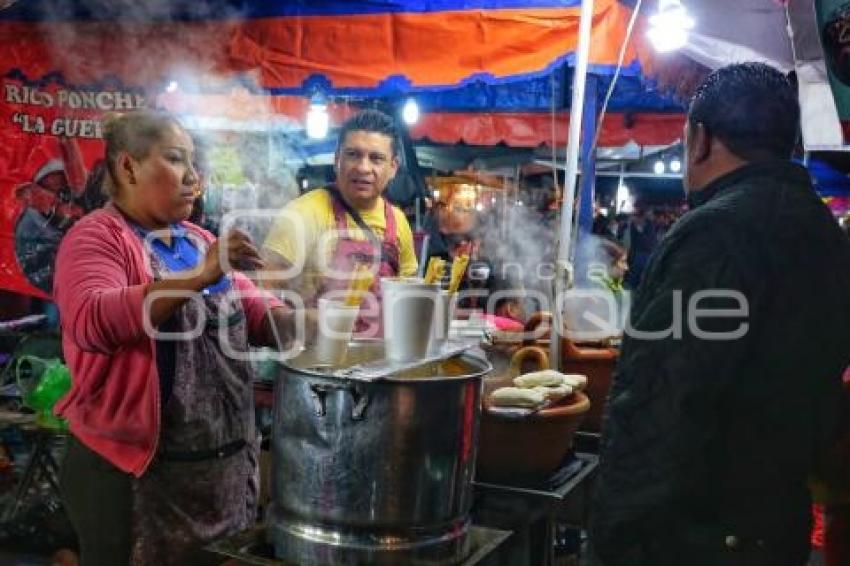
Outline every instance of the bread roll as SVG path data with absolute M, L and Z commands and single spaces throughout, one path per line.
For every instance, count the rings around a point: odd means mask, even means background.
M 510 387 L 498 388 L 490 394 L 490 402 L 493 406 L 533 408 L 543 404 L 546 399 L 546 395 L 542 389 L 535 389 Z
M 569 385 L 575 390 L 583 390 L 586 388 L 588 379 L 585 375 L 579 374 L 562 374 L 564 378 L 564 382 Z
M 564 384 L 563 374 L 553 370 L 543 370 L 525 374 L 514 378 L 513 382 L 516 387 L 525 388 L 530 388 L 542 386 L 558 386 Z
M 547 400 L 553 403 L 557 402 L 566 397 L 572 394 L 573 390 L 571 386 L 563 384 L 565 385 L 561 385 L 548 387 L 538 387 L 533 388 L 542 392 L 546 400 Z
M 564 374 L 550 369 L 524 374 L 514 379 L 513 382 L 516 387 L 529 388 L 544 386 L 548 387 L 553 386 L 568 385 L 574 390 L 584 390 L 587 384 L 587 377 L 580 374 Z

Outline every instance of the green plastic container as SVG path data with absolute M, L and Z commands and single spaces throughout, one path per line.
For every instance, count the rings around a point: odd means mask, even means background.
M 69 369 L 57 358 L 44 359 L 36 356 L 21 356 L 17 361 L 15 368 L 15 373 L 24 404 L 37 413 L 36 422 L 38 426 L 63 431 L 67 430 L 67 423 L 65 419 L 54 415 L 53 410 L 55 405 L 69 390 L 71 386 L 71 377 Z

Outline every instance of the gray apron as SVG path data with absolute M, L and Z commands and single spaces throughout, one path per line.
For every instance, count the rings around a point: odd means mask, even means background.
M 207 558 L 200 548 L 217 539 L 251 527 L 256 519 L 258 484 L 258 448 L 255 430 L 252 380 L 253 372 L 249 362 L 232 359 L 223 350 L 218 336 L 221 328 L 233 349 L 243 352 L 248 350 L 247 325 L 241 303 L 222 294 L 203 295 L 203 304 L 189 300 L 175 314 L 170 326 L 183 330 L 196 328 L 202 309 L 208 318 L 198 338 L 175 341 L 173 382 L 170 395 L 162 410 L 162 423 L 156 456 L 143 476 L 133 482 L 133 544 L 131 564 L 140 566 L 203 564 Z M 157 278 L 164 274 L 165 268 L 153 256 L 152 263 Z

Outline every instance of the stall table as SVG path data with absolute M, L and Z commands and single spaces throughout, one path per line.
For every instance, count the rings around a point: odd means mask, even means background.
M 582 465 L 559 484 L 543 487 L 532 487 L 475 482 L 475 504 L 473 510 L 474 521 L 481 525 L 515 531 L 510 543 L 499 555 L 499 564 L 518 566 L 525 564 L 536 566 L 552 565 L 555 561 L 554 553 L 556 529 L 559 522 L 581 527 L 586 525 L 591 491 L 599 460 L 595 454 L 577 453 L 574 458 Z

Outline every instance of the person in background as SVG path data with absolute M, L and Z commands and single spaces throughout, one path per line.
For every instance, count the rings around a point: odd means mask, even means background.
M 616 221 L 613 219 L 609 218 L 609 216 L 601 212 L 599 212 L 594 218 L 591 233 L 598 236 L 610 239 L 615 239 Z
M 499 331 L 521 332 L 525 326 L 526 316 L 524 305 L 524 294 L 521 283 L 512 280 L 501 274 L 494 274 L 488 287 L 489 295 L 491 297 L 492 313 L 486 313 L 484 318 L 492 323 Z
M 15 225 L 15 250 L 18 263 L 31 284 L 49 294 L 52 288 L 56 253 L 62 238 L 70 227 L 84 214 L 84 210 L 76 201 L 77 193 L 71 188 L 65 164 L 62 159 L 51 159 L 38 169 L 31 183 L 25 183 L 15 188 L 16 197 L 24 208 Z
M 624 292 L 623 282 L 629 268 L 626 250 L 611 238 L 601 238 L 596 248 L 598 265 L 602 266 L 603 270 L 592 270 L 588 275 L 589 280 L 619 296 Z
M 293 314 L 272 298 L 261 297 L 253 283 L 233 266 L 254 270 L 263 266 L 257 251 L 245 235 L 235 230 L 216 241 L 211 234 L 185 221 L 194 206 L 198 176 L 192 165 L 193 141 L 174 118 L 162 112 L 144 109 L 113 117 L 104 124 L 110 203 L 77 222 L 61 243 L 53 292 L 61 315 L 63 351 L 74 381 L 70 392 L 57 404 L 56 412 L 68 419 L 71 435 L 60 479 L 66 509 L 79 538 L 83 565 L 201 564 L 201 546 L 254 525 L 257 496 L 257 454 L 251 366 L 242 356 L 250 345 L 288 344 L 294 335 Z
M 652 253 L 656 246 L 658 239 L 651 211 L 647 211 L 642 205 L 638 205 L 625 227 L 621 240 L 628 254 L 628 263 L 630 268 L 625 280 L 626 286 L 634 290 L 640 282 L 642 275 Z
M 843 436 L 834 446 L 825 466 L 812 476 L 810 483 L 815 506 L 816 519 L 820 519 L 820 534 L 824 566 L 842 566 L 850 564 L 850 367 L 843 374 L 843 393 L 842 414 L 844 421 Z
M 624 213 L 617 213 L 614 218 L 614 232 L 617 240 L 621 242 L 623 241 L 625 234 L 626 227 L 628 226 L 629 220 L 629 216 Z
M 808 562 L 811 513 L 807 476 L 821 467 L 840 431 L 841 376 L 850 361 L 847 343 L 850 301 L 850 245 L 813 189 L 808 171 L 790 161 L 799 136 L 800 114 L 796 91 L 781 73 L 765 64 L 747 63 L 722 68 L 708 77 L 693 97 L 684 131 L 685 167 L 684 183 L 692 209 L 673 226 L 652 257 L 632 303 L 631 328 L 624 339 L 608 402 L 601 440 L 600 463 L 590 525 L 591 544 L 600 565 L 801 566 Z
M 319 298 L 329 292 L 346 289 L 357 263 L 371 266 L 376 274 L 370 294 L 363 303 L 356 329 L 362 336 L 378 336 L 382 334 L 380 326 L 380 277 L 413 276 L 417 273 L 417 262 L 411 229 L 403 212 L 381 197 L 399 167 L 396 125 L 391 117 L 376 110 L 366 110 L 350 118 L 341 127 L 335 157 L 336 183 L 307 193 L 290 202 L 281 212 L 270 230 L 263 246 L 270 271 L 297 270 L 291 278 L 278 278 L 275 286 L 298 292 L 308 308 L 315 307 Z

